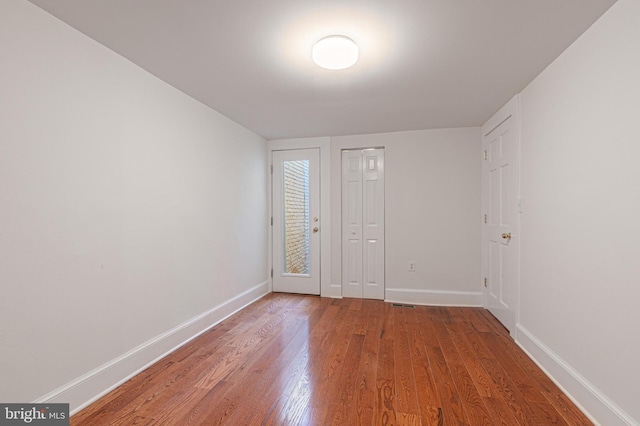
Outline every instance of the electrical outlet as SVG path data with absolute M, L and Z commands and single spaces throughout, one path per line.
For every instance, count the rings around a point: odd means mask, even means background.
M 415 272 L 416 268 L 416 266 L 415 261 L 409 261 L 408 264 L 408 271 L 411 272 Z

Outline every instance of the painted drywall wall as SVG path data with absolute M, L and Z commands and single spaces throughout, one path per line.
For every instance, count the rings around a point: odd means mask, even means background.
M 258 286 L 267 290 L 267 152 L 266 141 L 180 92 L 24 0 L 6 0 L 0 3 L 0 135 L 0 389 L 0 402 L 26 402 L 36 400 L 148 342 Z
M 640 30 L 640 0 L 620 0 L 521 93 L 522 129 L 522 156 L 521 189 L 524 211 L 521 217 L 521 308 L 518 338 L 544 364 L 601 424 L 638 424 L 640 420 L 640 368 L 637 361 L 640 350 L 638 327 L 640 323 L 640 166 Z
M 480 156 L 481 136 L 479 128 L 461 128 L 398 132 L 392 133 L 335 137 L 331 139 L 332 239 L 332 284 L 339 289 L 341 281 L 341 248 L 340 244 L 341 196 L 341 151 L 345 149 L 376 147 L 385 147 L 385 299 L 394 301 L 411 303 L 452 305 L 482 305 L 480 274 Z M 408 272 L 408 261 L 415 261 L 415 272 Z

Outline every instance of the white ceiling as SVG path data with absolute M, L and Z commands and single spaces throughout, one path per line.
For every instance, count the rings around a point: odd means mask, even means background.
M 405 130 L 481 125 L 515 94 L 521 90 L 613 4 L 615 0 L 251 0 L 29 0 L 182 91 L 267 139 L 375 133 Z M 355 40 L 361 49 L 359 62 L 351 69 L 339 71 L 322 70 L 310 60 L 311 45 L 318 39 L 338 32 Z

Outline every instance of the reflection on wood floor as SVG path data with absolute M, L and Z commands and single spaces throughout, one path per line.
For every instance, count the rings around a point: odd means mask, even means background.
M 488 312 L 480 308 L 416 307 L 395 306 L 381 301 L 353 299 L 335 299 L 272 293 L 254 303 L 166 357 L 71 418 L 71 425 L 459 425 L 591 425 L 589 421 L 515 344 L 506 331 Z

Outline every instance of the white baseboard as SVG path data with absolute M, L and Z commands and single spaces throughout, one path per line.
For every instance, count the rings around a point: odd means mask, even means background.
M 421 305 L 448 306 L 471 307 L 479 307 L 483 305 L 483 294 L 479 292 L 437 291 L 439 290 L 424 290 L 397 288 L 385 288 L 385 301 L 390 302 L 397 303 Z
M 618 406 L 570 365 L 543 343 L 522 325 L 518 324 L 516 328 L 516 342 L 528 355 L 595 424 L 610 426 L 640 426 L 640 424 Z
M 74 414 L 107 393 L 170 353 L 206 331 L 223 320 L 260 298 L 269 293 L 269 281 L 265 281 L 158 336 L 142 344 L 126 353 L 66 384 L 33 402 L 36 403 L 70 403 L 70 414 Z

